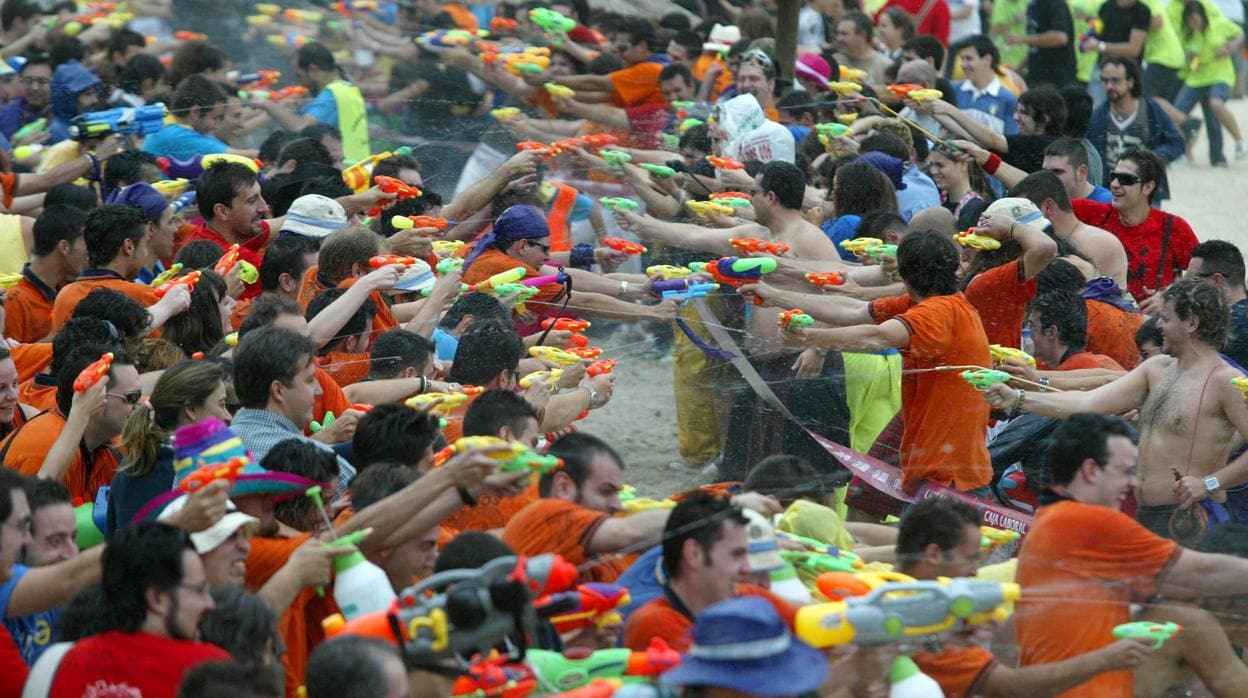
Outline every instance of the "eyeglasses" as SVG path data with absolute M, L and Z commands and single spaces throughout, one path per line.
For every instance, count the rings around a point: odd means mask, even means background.
M 40 86 L 45 87 L 51 84 L 51 80 L 48 78 L 34 77 L 21 77 L 20 82 L 25 86 Z
M 1114 171 L 1110 173 L 1108 180 L 1111 182 L 1117 181 L 1123 186 L 1130 186 L 1138 184 L 1142 181 L 1141 177 L 1137 175 L 1123 172 Z
M 133 406 L 138 404 L 142 397 L 141 391 L 136 391 L 124 394 L 108 392 L 105 396 L 115 397 L 121 399 L 129 405 Z

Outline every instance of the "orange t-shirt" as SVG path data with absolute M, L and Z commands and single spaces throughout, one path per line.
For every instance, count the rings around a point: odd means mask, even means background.
M 313 420 L 323 423 L 326 413 L 333 412 L 336 417 L 341 415 L 353 405 L 331 374 L 316 366 L 316 378 L 322 394 L 315 398 L 313 408 Z
M 0 190 L 2 190 L 2 201 L 3 207 L 7 209 L 12 207 L 13 201 L 16 194 L 17 174 L 6 172 L 0 174 Z
M 683 653 L 688 651 L 692 642 L 693 621 L 670 605 L 666 596 L 659 596 L 639 608 L 629 616 L 625 628 L 622 646 L 637 651 L 644 651 L 649 645 L 652 637 L 660 637 L 674 649 Z M 766 588 L 754 584 L 740 583 L 735 586 L 735 596 L 758 596 L 769 602 L 791 632 L 795 631 L 796 608 Z
M 318 367 L 326 371 L 340 387 L 356 383 L 367 377 L 370 364 L 370 355 L 366 353 L 330 352 L 326 355 L 316 357 Z
M 993 473 L 985 442 L 989 409 L 982 396 L 955 371 L 906 373 L 902 379 L 902 406 L 905 425 L 900 448 L 903 487 L 914 492 L 924 479 L 931 479 L 966 491 L 989 484 Z M 910 331 L 910 345 L 902 350 L 906 371 L 952 365 L 991 365 L 987 339 L 979 315 L 962 293 L 951 295 L 933 296 L 912 307 L 908 296 L 875 300 L 868 306 L 877 324 L 896 316 Z
M 388 330 L 399 327 L 399 323 L 394 315 L 390 305 L 378 291 L 372 291 L 368 298 L 374 302 L 376 312 L 372 320 L 372 333 L 371 340 L 375 341 L 380 334 Z M 343 288 L 349 288 L 359 279 L 352 277 L 339 282 L 338 287 Z
M 573 565 L 579 566 L 594 558 L 586 550 L 597 529 L 611 516 L 604 512 L 588 509 L 578 504 L 561 499 L 543 498 L 528 505 L 515 514 L 503 529 L 502 540 L 518 554 L 531 556 L 546 553 L 557 553 Z M 627 567 L 616 555 L 596 559 L 597 563 L 580 573 L 580 582 L 614 582 Z
M 318 276 L 319 265 L 312 265 L 306 270 L 297 293 L 296 300 L 302 312 L 306 313 L 310 301 L 318 294 L 328 288 L 320 283 Z
M 718 53 L 702 53 L 696 61 L 692 71 L 695 77 L 700 81 L 704 79 L 710 66 L 715 63 L 723 64 L 723 69 L 719 72 L 710 94 L 710 102 L 715 104 L 721 92 L 733 84 L 733 76 L 727 65 Z
M 976 693 L 998 662 L 990 652 L 979 647 L 963 647 L 947 646 L 941 653 L 917 652 L 913 654 L 912 658 L 921 671 L 937 682 L 947 698 L 968 698 Z
M 237 332 L 240 328 L 242 323 L 246 318 L 250 311 L 253 299 L 236 300 L 231 316 L 231 323 L 232 331 Z
M 470 285 L 482 282 L 494 275 L 519 267 L 524 267 L 527 277 L 541 276 L 540 272 L 533 267 L 494 248 L 483 252 L 465 269 L 461 278 L 462 283 Z M 557 297 L 562 290 L 562 286 L 556 283 L 539 286 L 539 292 L 528 303 L 531 311 L 540 312 L 533 306 L 540 307 Z M 470 246 L 461 247 L 462 256 L 466 257 L 472 251 Z
M 1024 323 L 1028 304 L 1036 296 L 1037 284 L 1035 277 L 1025 281 L 1021 278 L 1024 273 L 1021 258 L 977 274 L 967 287 L 965 293 L 967 299 L 979 314 L 989 343 L 1017 348 L 1021 346 L 1022 327 Z
M 57 388 L 55 378 L 47 374 L 37 374 L 37 375 L 19 384 L 19 402 L 33 407 L 41 411 L 53 409 L 56 407 L 56 394 Z
M 1085 351 L 1081 351 L 1068 356 L 1056 369 L 1060 371 L 1097 368 L 1116 370 L 1123 370 L 1122 366 L 1110 357 Z
M 660 85 L 659 75 L 664 67 L 658 63 L 646 61 L 607 74 L 614 87 L 613 99 L 615 106 L 625 108 L 654 103 L 667 103 Z
M 1089 299 L 1085 302 L 1087 313 L 1087 340 L 1085 348 L 1087 351 L 1108 356 L 1127 370 L 1131 370 L 1139 364 L 1141 360 L 1139 349 L 1135 342 L 1135 335 L 1146 319 L 1143 313 L 1127 311 L 1105 302 Z
M 81 274 L 78 280 L 62 288 L 55 299 L 52 317 L 52 331 L 59 331 L 72 316 L 74 310 L 84 297 L 98 288 L 105 288 L 119 292 L 134 300 L 144 307 L 148 307 L 158 302 L 153 287 L 124 279 L 113 271 L 97 269 L 88 269 Z
M 20 342 L 36 342 L 48 340 L 52 332 L 52 320 L 53 308 L 57 293 L 32 274 L 27 266 L 23 271 L 23 278 L 6 294 L 4 303 L 5 317 L 4 335 Z
M 485 531 L 504 528 L 514 515 L 530 504 L 540 500 L 538 489 L 538 478 L 533 476 L 528 488 L 518 495 L 503 497 L 492 495 L 480 496 L 476 505 L 462 508 L 443 523 L 459 531 Z
M 1177 558 L 1181 550 L 1176 542 L 1157 536 L 1119 510 L 1067 500 L 1040 508 L 1020 551 L 1017 577 L 1025 592 L 1016 605 L 1015 628 L 1021 666 L 1058 662 L 1099 649 L 1114 642 L 1113 627 L 1131 621 L 1129 602 L 1143 600 L 1156 592 L 1156 581 Z M 1132 673 L 1123 670 L 1104 673 L 1060 695 L 1066 698 L 1130 698 L 1132 694 Z
M 38 474 L 49 448 L 65 427 L 66 419 L 58 410 L 49 410 L 33 418 L 20 429 L 10 434 L 0 445 L 0 458 L 6 466 L 26 476 L 34 476 Z M 69 489 L 71 497 L 80 498 L 85 501 L 94 501 L 99 488 L 110 483 L 120 461 L 119 455 L 108 443 L 89 452 L 81 445 L 65 474 L 60 481 Z
M 52 354 L 52 344 L 48 342 L 37 342 L 10 347 L 11 354 L 18 372 L 19 381 L 29 380 L 49 366 Z

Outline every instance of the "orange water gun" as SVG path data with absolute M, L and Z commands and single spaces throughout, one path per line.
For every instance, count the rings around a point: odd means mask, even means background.
M 707 162 L 717 169 L 732 170 L 740 170 L 744 169 L 744 164 L 734 159 L 708 155 L 706 158 Z
M 743 192 L 729 191 L 722 192 L 710 193 L 708 198 L 712 200 L 729 199 L 751 199 L 751 195 Z
M 98 359 L 83 369 L 75 380 L 73 386 L 75 392 L 84 392 L 92 387 L 111 370 L 111 367 L 114 356 L 114 352 L 106 352 Z
M 582 346 L 572 346 L 572 342 L 570 338 L 569 344 L 565 349 L 566 352 L 573 354 L 584 360 L 592 360 L 600 357 L 604 350 L 598 347 Z M 572 339 L 579 337 L 583 340 L 586 339 L 582 336 L 576 334 Z
M 534 141 L 526 141 L 517 143 L 517 151 L 532 151 L 542 157 L 548 158 L 556 156 L 558 153 L 556 149 L 545 143 Z
M 843 285 L 846 281 L 846 277 L 844 273 L 840 272 L 813 272 L 805 274 L 807 281 L 821 288 L 828 286 L 832 286 Z
M 911 83 L 901 83 L 899 84 L 888 85 L 888 89 L 891 93 L 899 98 L 903 99 L 907 98 L 912 91 L 924 89 L 922 85 Z
M 387 176 L 378 176 L 374 178 L 374 183 L 379 187 L 382 192 L 395 197 L 400 200 L 419 197 L 423 194 L 422 190 L 399 179 Z
M 616 361 L 612 359 L 603 359 L 591 363 L 586 369 L 587 376 L 596 376 L 613 372 L 616 365 Z
M 631 256 L 641 254 L 647 252 L 647 248 L 641 244 L 635 243 L 625 239 L 612 237 L 602 239 L 603 244 L 611 249 L 619 251 Z
M 490 20 L 489 27 L 490 34 L 507 33 L 511 33 L 516 31 L 518 27 L 518 20 L 501 17 L 495 17 Z
M 445 218 L 423 215 L 411 215 L 407 216 L 395 216 L 391 218 L 391 225 L 398 229 L 432 228 L 441 231 L 445 231 L 449 226 L 449 221 Z
M 541 326 L 544 330 L 569 331 L 575 333 L 583 332 L 592 326 L 590 322 L 578 319 L 561 317 L 562 318 L 547 318 L 541 322 Z
M 184 478 L 179 484 L 179 488 L 188 493 L 193 493 L 202 489 L 216 479 L 224 479 L 229 481 L 232 486 L 238 476 L 242 474 L 246 465 L 251 461 L 248 457 L 233 457 L 224 464 L 208 464 L 200 467 Z
M 195 270 L 166 282 L 157 288 L 154 293 L 157 298 L 161 298 L 178 285 L 186 285 L 188 292 L 193 292 L 196 284 L 201 276 L 201 271 Z
M 379 268 L 391 265 L 401 264 L 406 267 L 410 267 L 420 261 L 417 257 L 403 256 L 389 254 L 370 257 L 369 264 L 371 268 Z
M 732 238 L 729 243 L 743 254 L 750 252 L 762 252 L 776 256 L 780 256 L 788 253 L 790 249 L 789 244 L 773 242 L 757 238 Z
M 208 38 L 206 34 L 192 31 L 176 31 L 174 34 L 174 38 L 179 41 L 189 42 L 198 41 L 207 41 Z
M 214 271 L 218 274 L 224 276 L 238 263 L 240 254 L 240 244 L 233 244 L 218 261 L 214 267 Z
M 608 134 L 592 134 L 584 137 L 585 142 L 594 148 L 603 148 L 611 146 L 619 145 L 620 141 L 618 137 Z

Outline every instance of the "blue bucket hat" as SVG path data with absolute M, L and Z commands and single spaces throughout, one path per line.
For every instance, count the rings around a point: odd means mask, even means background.
M 797 695 L 815 690 L 824 681 L 828 668 L 825 656 L 792 635 L 771 604 L 760 597 L 750 596 L 726 600 L 708 607 L 697 616 L 693 630 L 693 644 L 680 666 L 662 675 L 662 683 L 683 686 L 711 686 L 724 687 L 755 695 Z

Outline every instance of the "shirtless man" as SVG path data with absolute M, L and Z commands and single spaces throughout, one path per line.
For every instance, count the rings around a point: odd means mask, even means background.
M 1096 266 L 1096 275 L 1112 278 L 1120 289 L 1125 289 L 1127 282 L 1127 257 L 1122 243 L 1112 234 L 1100 228 L 1081 222 L 1074 214 L 1069 194 L 1059 178 L 1048 170 L 1041 170 L 1029 175 L 1010 188 L 1011 195 L 1030 199 L 1051 223 L 1054 237 L 1067 243 L 1079 254 L 1090 260 Z
M 774 161 L 765 165 L 761 173 L 754 178 L 750 194 L 756 222 L 715 229 L 689 224 L 668 222 L 626 211 L 616 212 L 621 224 L 642 238 L 677 247 L 702 250 L 717 256 L 735 256 L 739 254 L 729 241 L 734 238 L 761 237 L 791 247 L 786 256 L 799 260 L 818 260 L 834 268 L 840 264 L 838 252 L 825 234 L 801 215 L 805 181 L 800 169 L 790 163 Z M 817 378 L 824 374 L 825 352 L 809 349 L 796 355 L 781 342 L 777 320 L 780 309 L 753 307 L 748 312 L 748 331 L 743 346 L 765 381 L 786 381 L 776 386 L 779 397 L 812 428 L 817 426 L 831 438 L 843 441 L 847 418 L 844 393 L 829 381 L 791 381 L 794 370 L 798 378 Z M 840 466 L 796 425 L 785 423 L 782 430 L 775 420 L 750 418 L 743 399 L 734 411 L 733 423 L 739 423 L 742 429 L 729 428 L 730 438 L 721 475 L 736 473 L 743 477 L 745 470 L 764 455 L 781 451 L 800 456 L 829 470 Z M 749 450 L 766 449 L 765 453 L 745 454 L 731 444 L 735 437 L 746 443 L 745 435 L 749 434 Z
M 1217 350 L 1224 344 L 1228 330 L 1228 310 L 1216 286 L 1202 280 L 1183 280 L 1166 289 L 1157 322 L 1164 339 L 1164 354 L 1150 358 L 1119 379 L 1089 392 L 1027 393 L 1000 383 L 985 391 L 985 398 L 996 410 L 1018 407 L 1034 413 L 1061 419 L 1078 412 L 1117 414 L 1140 409 L 1139 484 L 1136 495 L 1140 504 L 1136 518 L 1156 534 L 1168 537 L 1170 517 L 1179 508 L 1186 508 L 1211 497 L 1216 502 L 1226 501 L 1226 489 L 1248 481 L 1248 453 L 1228 463 L 1234 434 L 1248 435 L 1248 405 L 1230 380 L 1240 374 L 1222 360 Z

